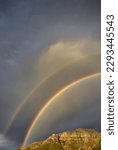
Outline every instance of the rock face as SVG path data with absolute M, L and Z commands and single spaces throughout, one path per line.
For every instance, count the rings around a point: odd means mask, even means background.
M 100 138 L 101 140 L 100 133 L 94 130 L 86 129 L 77 129 L 73 131 L 69 131 L 58 134 L 53 134 L 47 139 L 43 141 L 36 142 L 26 147 L 22 147 L 17 149 L 18 150 L 99 150 L 101 149 Z

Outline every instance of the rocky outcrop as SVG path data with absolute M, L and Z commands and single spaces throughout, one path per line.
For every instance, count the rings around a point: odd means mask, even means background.
M 17 149 L 18 150 L 99 150 L 101 149 L 100 142 L 100 133 L 94 130 L 86 129 L 77 129 L 73 131 L 69 131 L 58 134 L 53 134 L 47 139 L 42 141 L 36 142 L 26 147 L 22 147 Z

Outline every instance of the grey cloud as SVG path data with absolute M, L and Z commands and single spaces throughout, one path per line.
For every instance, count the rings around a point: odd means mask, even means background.
M 15 150 L 18 145 L 18 144 L 14 142 L 7 137 L 3 134 L 0 134 L 0 150 Z

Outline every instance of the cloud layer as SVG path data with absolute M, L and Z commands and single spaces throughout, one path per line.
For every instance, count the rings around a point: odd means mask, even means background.
M 16 142 L 14 142 L 7 137 L 3 134 L 0 134 L 0 149 L 3 150 L 14 150 L 16 147 Z

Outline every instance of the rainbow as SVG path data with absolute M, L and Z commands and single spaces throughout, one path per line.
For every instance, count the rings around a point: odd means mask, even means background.
M 44 106 L 38 113 L 32 122 L 27 132 L 22 145 L 25 146 L 27 143 L 29 137 L 32 131 L 34 126 L 40 117 L 52 102 L 59 96 L 64 92 L 70 88 L 83 81 L 89 79 L 93 77 L 99 76 L 101 73 L 99 72 L 97 73 L 83 77 L 69 84 L 63 88 L 54 95 L 53 94 L 52 98 L 50 98 Z
M 63 69 L 64 69 L 68 66 L 73 64 L 77 62 L 78 60 L 73 61 L 75 62 L 71 62 L 67 64 L 66 64 L 58 69 L 54 71 L 46 77 L 40 81 L 38 83 L 30 92 L 24 99 L 22 103 L 21 103 L 13 114 L 8 124 L 7 125 L 7 126 L 4 132 L 6 134 L 14 121 L 17 116 L 20 112 L 21 110 L 29 100 L 33 94 L 34 94 L 36 90 L 42 86 L 44 83 L 45 85 L 46 80 L 47 82 L 52 76 L 53 78 L 53 74 L 54 75 Z

